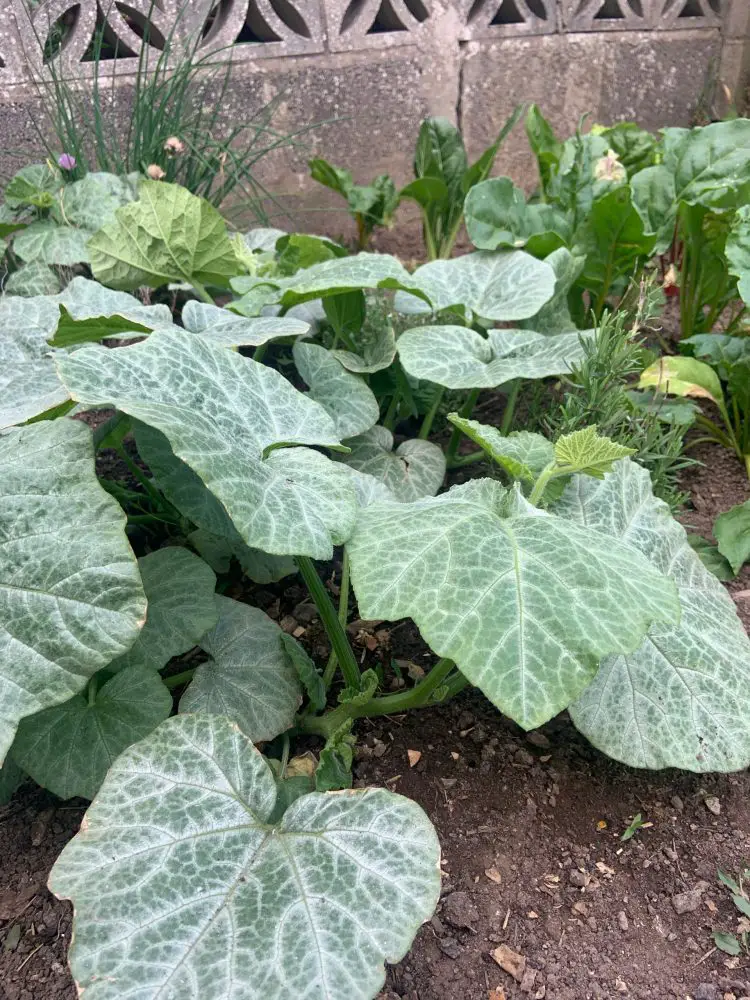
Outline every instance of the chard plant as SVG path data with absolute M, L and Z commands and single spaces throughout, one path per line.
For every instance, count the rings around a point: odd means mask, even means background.
M 750 644 L 727 593 L 703 565 L 629 450 L 586 427 L 556 440 L 475 422 L 469 405 L 479 389 L 564 373 L 594 335 L 565 329 L 565 251 L 548 264 L 520 251 L 482 252 L 408 271 L 387 255 L 332 256 L 288 275 L 279 273 L 275 236 L 269 275 L 256 273 L 252 236 L 238 248 L 211 207 L 179 190 L 149 182 L 88 245 L 95 282 L 79 276 L 58 295 L 0 299 L 0 355 L 4 380 L 0 461 L 0 758 L 3 795 L 27 774 L 57 795 L 93 798 L 85 821 L 54 866 L 49 886 L 76 907 L 70 963 L 79 988 L 99 1000 L 177 995 L 203 1000 L 310 998 L 372 1000 L 385 981 L 384 963 L 400 961 L 440 897 L 439 844 L 420 807 L 389 790 L 350 788 L 355 721 L 440 704 L 472 684 L 526 730 L 567 708 L 576 726 L 602 751 L 633 766 L 732 771 L 750 765 Z M 383 423 L 372 377 L 397 363 L 405 378 L 467 395 L 451 422 L 485 454 L 492 474 L 442 491 L 447 456 L 428 434 L 398 442 Z M 411 617 L 436 659 L 424 678 L 396 693 L 382 693 L 379 674 L 358 664 L 344 627 L 354 600 L 360 616 L 393 621 Z M 300 573 L 328 637 L 332 654 L 324 666 L 257 606 L 222 594 L 228 567 L 263 585 Z M 121 446 L 127 436 L 142 461 L 131 468 L 152 505 L 150 515 L 132 515 L 122 489 L 97 479 L 96 449 Z M 396 292 L 396 308 L 430 322 L 368 343 L 361 339 L 362 294 L 380 289 Z M 177 322 L 167 306 L 146 306 L 127 291 L 179 281 L 196 291 Z M 297 768 L 291 756 L 298 736 L 322 740 L 315 768 Z M 333 603 L 316 562 L 329 563 L 337 551 L 342 565 L 339 607 Z M 261 351 L 274 341 L 291 349 L 291 378 L 264 362 Z M 298 311 L 318 299 L 337 340 L 330 341 Z M 96 431 L 63 412 L 106 407 L 113 415 Z M 155 544 L 138 541 L 143 517 L 169 525 Z M 238 297 L 223 308 L 210 299 L 233 288 Z M 99 341 L 140 337 L 113 350 Z

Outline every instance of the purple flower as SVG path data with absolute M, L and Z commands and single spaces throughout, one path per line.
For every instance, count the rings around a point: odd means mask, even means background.
M 75 169 L 76 165 L 76 161 L 75 157 L 68 153 L 63 153 L 58 160 L 58 164 L 61 169 L 71 171 Z

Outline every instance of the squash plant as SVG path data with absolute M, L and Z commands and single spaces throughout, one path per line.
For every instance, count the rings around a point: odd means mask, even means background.
M 213 213 L 176 192 L 147 189 L 89 244 L 94 273 L 119 289 L 78 278 L 60 295 L 0 301 L 0 352 L 10 379 L 0 443 L 0 751 L 4 791 L 25 772 L 58 794 L 95 797 L 80 832 L 57 860 L 49 882 L 54 892 L 75 902 L 75 936 L 69 959 L 80 989 L 101 1000 L 124 995 L 277 1000 L 296 994 L 336 1000 L 373 998 L 384 982 L 384 963 L 399 961 L 439 899 L 439 845 L 421 808 L 385 789 L 349 789 L 354 721 L 441 702 L 472 683 L 525 729 L 536 727 L 564 708 L 595 746 L 633 766 L 735 771 L 750 764 L 750 645 L 729 598 L 703 565 L 627 450 L 587 429 L 552 442 L 525 432 L 510 435 L 456 414 L 455 430 L 469 433 L 497 472 L 440 493 L 446 457 L 426 435 L 394 447 L 363 375 L 398 356 L 405 372 L 467 390 L 557 371 L 573 344 L 529 329 L 493 330 L 492 321 L 528 321 L 555 300 L 556 280 L 552 265 L 503 251 L 430 264 L 410 275 L 395 259 L 370 255 L 325 260 L 284 278 L 275 274 L 262 285 L 282 312 L 321 296 L 345 347 L 326 347 L 299 316 L 247 316 L 207 300 L 249 269 Z M 345 634 L 350 579 L 360 615 L 391 620 L 411 617 L 437 658 L 425 677 L 401 692 L 382 694 L 376 672 L 361 669 Z M 324 670 L 262 610 L 216 592 L 217 578 L 234 558 L 251 579 L 268 582 L 299 571 L 330 640 L 332 654 Z M 121 489 L 103 490 L 94 470 L 95 447 L 116 444 L 130 431 L 149 475 L 136 465 L 148 495 L 172 518 L 171 544 L 137 556 L 129 543 Z M 380 286 L 397 290 L 401 309 L 451 310 L 465 325 L 419 327 L 367 349 L 353 334 L 340 298 Z M 198 295 L 177 324 L 164 306 L 144 306 L 123 289 L 187 281 Z M 259 350 L 275 337 L 292 342 L 298 382 L 236 348 Z M 289 767 L 292 742 L 301 733 L 325 741 L 314 771 Z M 343 546 L 340 607 L 335 609 L 314 561 L 330 559 Z M 59 411 L 72 403 L 115 411 L 97 432 Z M 131 333 L 142 339 L 112 350 L 97 341 Z M 169 661 L 197 647 L 202 652 L 175 675 Z

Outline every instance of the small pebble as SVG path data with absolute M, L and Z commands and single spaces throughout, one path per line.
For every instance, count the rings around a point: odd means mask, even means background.
M 721 804 L 717 796 L 707 796 L 704 801 L 706 807 L 714 816 L 719 816 L 721 812 Z
M 629 923 L 627 915 L 625 911 L 619 911 L 617 918 L 618 924 L 620 928 L 623 932 L 627 932 L 629 929 Z

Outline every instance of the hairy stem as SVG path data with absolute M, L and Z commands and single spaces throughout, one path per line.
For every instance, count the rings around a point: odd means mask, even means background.
M 339 602 L 338 617 L 341 626 L 345 631 L 348 617 L 350 584 L 350 570 L 348 553 L 345 548 L 343 555 Z M 323 675 L 323 680 L 326 691 L 330 688 L 338 662 L 337 652 L 333 648 Z
M 317 608 L 348 687 L 359 690 L 360 686 L 360 671 L 344 629 L 322 581 L 311 559 L 305 555 L 295 558 L 300 572 Z
M 456 458 L 458 447 L 462 436 L 462 432 L 458 427 L 454 427 L 448 445 L 446 453 L 446 462 L 450 467 Z M 480 389 L 471 390 L 459 412 L 459 416 L 465 418 L 470 418 L 479 395 Z
M 444 387 L 439 387 L 436 393 L 433 401 L 423 420 L 418 436 L 419 439 L 427 439 L 431 431 L 433 422 L 438 410 L 444 394 Z

